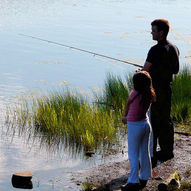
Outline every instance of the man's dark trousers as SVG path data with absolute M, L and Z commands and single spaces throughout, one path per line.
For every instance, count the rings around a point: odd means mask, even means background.
M 168 159 L 172 157 L 173 153 L 174 137 L 174 127 L 172 121 L 170 117 L 171 107 L 172 88 L 171 84 L 168 85 L 160 87 L 154 87 L 156 92 L 157 100 L 156 102 L 152 103 L 151 108 L 151 121 L 153 132 L 153 151 L 154 157 L 157 157 L 157 150 L 156 152 L 157 146 L 157 139 L 160 147 L 160 152 L 164 159 Z

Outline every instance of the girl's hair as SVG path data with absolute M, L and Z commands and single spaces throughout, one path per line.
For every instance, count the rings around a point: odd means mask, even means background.
M 139 71 L 135 73 L 133 77 L 133 81 L 134 87 L 135 90 L 139 92 L 137 93 L 142 95 L 141 102 L 141 103 L 145 104 L 149 102 L 149 101 L 153 102 L 156 101 L 156 95 L 152 85 L 152 79 L 148 72 L 144 71 Z

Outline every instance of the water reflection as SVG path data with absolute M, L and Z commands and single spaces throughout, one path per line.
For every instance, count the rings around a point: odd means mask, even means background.
M 81 162 L 80 158 L 76 159 L 72 159 L 68 154 L 67 152 L 61 154 L 60 152 L 54 154 L 47 150 L 43 148 L 40 149 L 40 145 L 37 143 L 33 143 L 29 144 L 24 141 L 19 137 L 15 136 L 12 141 L 3 139 L 2 138 L 0 143 L 1 155 L 1 170 L 0 168 L 1 174 L 0 187 L 3 186 L 1 190 L 10 190 L 10 183 L 12 174 L 16 172 L 20 172 L 29 170 L 33 171 L 34 175 L 33 181 L 34 185 L 34 189 L 39 187 L 40 190 L 46 188 L 46 190 L 52 190 L 51 181 L 56 182 L 58 178 L 62 184 L 55 186 L 55 188 L 60 188 L 65 185 L 66 186 L 70 185 L 73 190 L 76 190 L 75 186 L 70 183 L 70 176 L 72 171 L 79 168 L 79 166 L 83 166 L 82 162 Z

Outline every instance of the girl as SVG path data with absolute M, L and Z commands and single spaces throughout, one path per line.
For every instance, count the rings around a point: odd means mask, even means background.
M 152 86 L 152 81 L 150 76 L 148 72 L 144 71 L 139 71 L 133 75 L 133 80 L 134 90 L 130 94 L 130 95 L 125 107 L 124 115 L 122 118 L 122 122 L 128 125 L 128 153 L 130 164 L 130 175 L 128 179 L 128 183 L 121 190 L 130 191 L 137 190 L 141 189 L 145 187 L 147 183 L 147 181 L 151 175 L 152 168 L 151 167 L 151 162 L 149 150 L 149 140 L 150 136 L 151 128 L 147 114 L 147 112 L 152 101 L 155 101 L 156 97 L 154 90 Z M 139 163 L 140 165 L 140 175 L 139 172 Z

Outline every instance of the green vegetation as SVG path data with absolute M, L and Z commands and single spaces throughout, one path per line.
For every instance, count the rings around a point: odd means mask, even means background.
M 96 94 L 94 104 L 89 104 L 85 98 L 78 94 L 73 94 L 69 91 L 49 93 L 49 95 L 39 98 L 33 98 L 32 101 L 28 101 L 24 100 L 22 105 L 15 108 L 15 110 L 9 110 L 7 117 L 7 124 L 13 128 L 18 127 L 19 133 L 26 132 L 28 133 L 29 137 L 42 135 L 41 140 L 51 146 L 56 145 L 63 144 L 67 147 L 73 148 L 77 151 L 98 151 L 106 149 L 117 143 L 121 134 L 120 129 L 124 128 L 116 128 L 122 126 L 121 122 L 121 118 L 125 104 L 129 96 L 129 93 L 132 88 L 132 77 L 127 75 L 124 81 L 119 77 L 109 74 L 106 80 L 104 90 L 100 95 Z M 191 74 L 189 69 L 185 68 L 184 70 L 174 77 L 172 103 L 172 119 L 179 124 L 189 122 L 191 115 Z
M 20 132 L 24 132 L 28 131 L 30 135 L 33 132 L 36 136 L 37 134 L 46 135 L 42 138 L 49 144 L 47 145 L 57 144 L 60 142 L 65 143 L 65 146 L 74 147 L 81 150 L 88 151 L 95 150 L 102 147 L 106 148 L 113 144 L 115 144 L 117 140 L 117 133 L 116 124 L 114 123 L 112 110 L 109 112 L 98 109 L 97 106 L 89 105 L 83 97 L 79 95 L 72 95 L 69 91 L 61 93 L 56 92 L 42 98 L 34 98 L 30 105 L 27 101 L 23 101 L 22 107 L 17 107 L 13 115 L 13 120 L 12 124 L 16 124 L 19 128 Z
M 178 75 L 174 77 L 173 83 L 172 108 L 172 112 L 171 112 L 173 120 L 177 122 L 182 122 L 189 118 L 191 113 L 191 73 L 187 66 L 178 74 Z
M 174 77 L 172 91 L 172 105 L 171 116 L 174 122 L 176 122 L 180 123 L 185 122 L 185 124 L 189 118 L 190 120 L 191 114 L 191 72 L 189 68 L 185 67 L 179 74 Z M 125 81 L 124 83 L 120 77 L 109 74 L 105 83 L 105 88 L 103 94 L 103 95 L 99 96 L 101 97 L 97 96 L 97 103 L 102 107 L 113 110 L 119 114 L 123 113 L 124 106 L 128 98 L 130 92 L 132 88 L 132 76 L 128 76 Z
M 96 188 L 100 187 L 100 185 L 96 185 L 92 183 L 88 182 L 84 182 L 83 184 L 82 182 L 82 191 L 89 191 L 96 190 Z
M 181 185 L 179 190 L 182 191 L 186 191 L 187 189 L 187 191 L 191 190 L 191 182 L 181 182 Z
M 129 93 L 132 88 L 132 79 L 130 76 L 126 76 L 126 78 L 125 83 L 119 76 L 115 76 L 111 74 L 108 74 L 105 83 L 104 90 L 101 95 L 96 95 L 96 101 L 95 101 L 99 107 L 108 111 L 112 110 L 116 112 L 116 114 L 121 116 L 122 113 L 125 105 L 129 96 Z
M 181 180 L 177 172 L 175 172 L 174 175 L 174 179 L 175 181 L 169 183 L 169 184 L 167 188 L 168 191 L 186 191 L 191 190 L 191 181 L 181 181 Z M 184 178 L 188 180 L 190 180 L 191 176 L 191 171 L 189 168 L 183 175 Z M 173 180 L 172 178 L 171 182 Z

